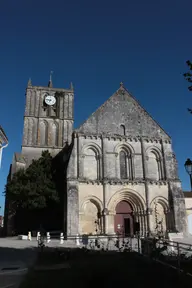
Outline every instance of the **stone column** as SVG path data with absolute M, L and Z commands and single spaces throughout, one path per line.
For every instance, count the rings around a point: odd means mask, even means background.
M 130 168 L 131 172 L 132 180 L 136 179 L 135 178 L 135 163 L 134 159 L 135 161 L 134 157 L 135 158 L 133 154 L 132 154 L 130 158 L 131 170 Z
M 141 211 L 140 214 L 140 234 L 143 235 L 145 234 L 145 217 L 143 211 Z
M 111 234 L 112 235 L 115 233 L 114 228 L 114 219 L 115 215 L 113 213 L 109 212 L 106 216 L 106 224 L 105 222 L 106 226 L 106 234 L 109 235 Z
M 115 175 L 116 173 L 115 178 L 120 179 L 120 166 L 119 159 L 119 155 L 117 152 L 115 155 Z
M 102 213 L 103 223 L 103 233 L 106 234 L 107 234 L 107 218 L 108 210 L 106 206 L 106 183 L 103 183 L 103 209 Z
M 106 214 L 107 216 L 108 212 L 106 205 L 106 184 L 105 182 L 107 165 L 106 160 L 106 147 L 105 140 L 101 135 L 101 143 L 102 153 L 100 161 L 101 161 L 101 166 L 100 166 L 102 171 L 101 178 L 103 189 L 103 209 L 102 213 L 103 223 L 102 231 L 105 235 L 107 232 L 107 228 L 106 230 L 107 223 Z
M 146 216 L 149 222 L 149 227 L 148 232 L 151 233 L 153 232 L 153 227 L 154 227 L 153 223 L 154 225 L 153 213 L 151 212 L 153 212 L 151 208 L 148 208 L 147 212 L 146 210 Z
M 146 154 L 143 139 L 141 136 L 141 152 L 142 156 L 143 172 L 143 176 L 145 183 L 144 181 L 145 189 L 146 206 L 146 215 L 147 229 L 147 233 L 150 234 L 151 228 L 150 222 L 151 223 L 149 215 L 150 215 L 149 195 L 148 180 L 148 173 L 146 159 Z
M 77 234 L 79 234 L 79 201 L 78 188 L 77 183 L 73 183 L 70 181 L 69 183 L 68 181 L 67 194 L 67 235 L 70 236 L 70 235 L 74 236 Z

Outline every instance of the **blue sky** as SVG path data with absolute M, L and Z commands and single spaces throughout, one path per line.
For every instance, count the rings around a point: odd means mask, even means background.
M 143 106 L 161 125 L 171 136 L 173 140 L 173 147 L 178 160 L 180 177 L 182 181 L 183 189 L 189 189 L 189 180 L 183 165 L 187 157 L 192 157 L 191 140 L 192 115 L 187 112 L 187 107 L 192 107 L 192 93 L 188 92 L 187 85 L 181 74 L 187 70 L 185 61 L 192 58 L 191 16 L 192 4 L 191 0 L 170 1 L 134 0 L 103 1 L 73 0 L 68 1 L 58 0 L 53 1 L 47 0 L 16 0 L 10 0 L 1 2 L 0 17 L 0 84 L 0 122 L 7 134 L 10 144 L 4 151 L 2 165 L 0 172 L 0 194 L 4 191 L 4 186 L 13 154 L 21 149 L 26 84 L 30 76 L 34 85 L 47 85 L 50 71 L 54 70 L 53 81 L 55 87 L 69 88 L 70 81 L 73 81 L 75 89 L 75 126 L 79 125 L 119 87 L 119 83 L 123 81 L 128 90 L 136 97 Z M 1 213 L 3 211 L 4 197 L 0 195 Z

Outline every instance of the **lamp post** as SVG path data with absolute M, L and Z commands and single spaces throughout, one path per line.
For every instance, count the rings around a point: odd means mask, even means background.
M 192 160 L 188 158 L 185 163 L 184 165 L 187 173 L 189 174 L 190 179 L 191 193 L 192 191 Z

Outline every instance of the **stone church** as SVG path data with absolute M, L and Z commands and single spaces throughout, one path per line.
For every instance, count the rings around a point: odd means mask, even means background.
M 67 166 L 66 178 L 65 205 L 63 220 L 65 224 L 67 235 L 103 233 L 107 234 L 122 233 L 126 235 L 139 232 L 144 235 L 149 233 L 153 234 L 159 232 L 163 233 L 171 231 L 186 232 L 186 221 L 184 197 L 182 192 L 181 183 L 178 176 L 177 163 L 172 147 L 171 138 L 147 112 L 121 83 L 117 91 L 78 128 L 74 130 L 73 126 L 74 122 L 74 91 L 72 83 L 70 89 L 63 89 L 53 88 L 51 78 L 47 87 L 33 86 L 30 79 L 26 91 L 26 102 L 24 120 L 23 140 L 21 153 L 14 153 L 11 174 L 15 173 L 18 169 L 27 167 L 34 158 L 40 157 L 43 150 L 49 150 L 54 157 L 68 144 L 62 159 Z

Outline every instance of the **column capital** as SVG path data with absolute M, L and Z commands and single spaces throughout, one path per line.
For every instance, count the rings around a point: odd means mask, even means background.
M 146 211 L 147 216 L 148 215 L 152 215 L 153 209 L 151 208 L 147 208 Z

